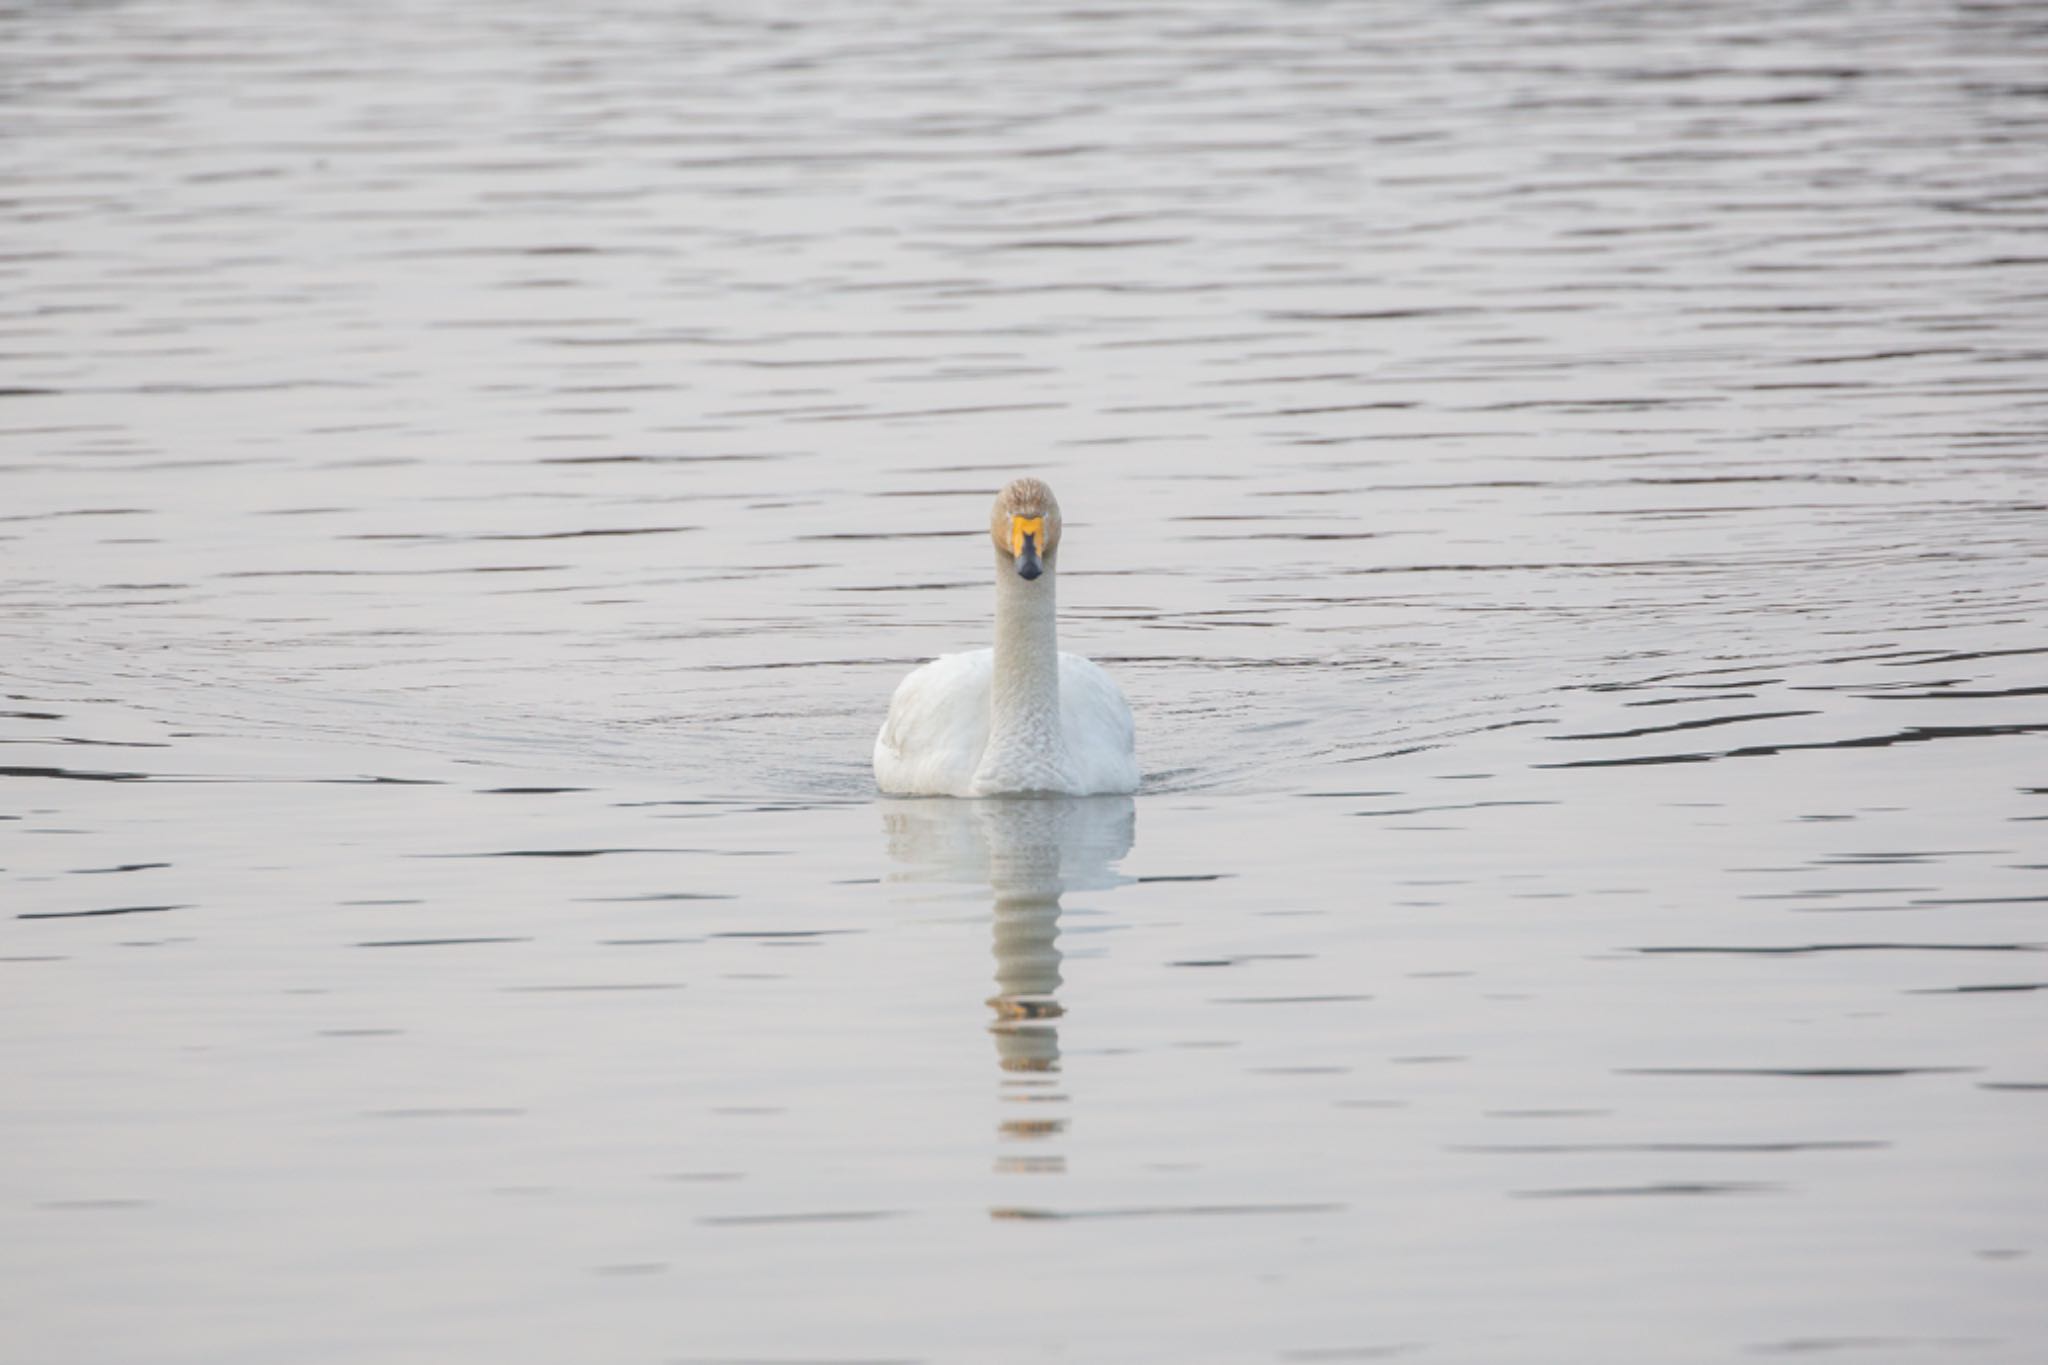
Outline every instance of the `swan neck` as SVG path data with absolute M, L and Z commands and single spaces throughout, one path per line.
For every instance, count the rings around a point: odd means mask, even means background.
M 1040 578 L 1027 581 L 1017 574 L 1010 559 L 998 555 L 994 648 L 993 652 L 992 729 L 998 735 L 1019 725 L 1039 727 L 1059 717 L 1058 656 L 1056 625 L 1056 574 L 1049 563 Z

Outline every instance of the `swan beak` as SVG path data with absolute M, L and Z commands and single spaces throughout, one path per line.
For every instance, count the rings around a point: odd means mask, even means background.
M 1013 516 L 1011 541 L 1018 574 L 1028 581 L 1037 579 L 1043 572 L 1038 545 L 1044 534 L 1044 521 L 1042 517 Z
M 1028 534 L 1023 537 L 1023 544 L 1016 556 L 1016 566 L 1018 574 L 1028 581 L 1040 577 L 1043 571 L 1039 554 L 1035 542 L 1035 537 Z

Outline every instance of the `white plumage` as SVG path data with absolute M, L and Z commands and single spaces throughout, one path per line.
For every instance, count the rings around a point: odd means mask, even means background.
M 1035 479 L 1019 479 L 999 494 L 990 521 L 996 568 L 995 645 L 990 649 L 946 655 L 912 672 L 897 688 L 874 748 L 874 770 L 881 789 L 892 794 L 957 796 L 1114 794 L 1134 792 L 1139 780 L 1131 710 L 1113 679 L 1092 661 L 1057 650 L 1055 585 L 1061 526 L 1058 507 L 1049 488 Z
M 993 649 L 944 655 L 908 674 L 897 687 L 874 748 L 874 769 L 881 789 L 889 793 L 969 797 L 1029 791 L 1081 795 L 1133 792 L 1139 783 L 1134 722 L 1128 703 L 1110 674 L 1090 660 L 1070 653 L 1058 652 L 1059 712 L 1058 742 L 1037 750 L 1050 761 L 1034 766 L 1027 757 L 1007 768 L 979 774 L 991 735 Z

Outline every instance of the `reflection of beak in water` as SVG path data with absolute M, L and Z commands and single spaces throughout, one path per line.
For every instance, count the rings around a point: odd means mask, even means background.
M 1113 868 L 1132 848 L 1135 818 L 1133 802 L 1127 795 L 1080 798 L 891 801 L 883 804 L 890 854 L 909 868 L 909 878 L 985 883 L 992 891 L 997 992 L 988 1002 L 997 1015 L 990 1027 L 1005 1080 L 1005 1099 L 1024 1104 L 1064 1104 L 1053 1075 L 1060 1070 L 1059 1020 L 1065 1011 L 1055 996 L 1062 982 L 1058 937 L 1062 895 L 1067 891 L 1112 887 L 1125 881 Z M 1006 1139 L 1043 1139 L 1064 1131 L 1065 1118 L 1037 1114 L 1005 1120 L 999 1129 Z M 999 1170 L 1059 1170 L 1058 1158 L 1032 1157 L 1001 1160 Z

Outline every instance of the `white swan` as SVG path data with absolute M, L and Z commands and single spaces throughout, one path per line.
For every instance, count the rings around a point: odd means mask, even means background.
M 1096 663 L 1056 650 L 1056 589 L 1061 522 L 1057 503 L 1046 484 L 1030 478 L 1014 480 L 997 496 L 990 521 L 996 564 L 995 645 L 990 649 L 943 656 L 909 674 L 896 689 L 874 747 L 874 769 L 881 790 L 894 794 L 968 797 L 1031 794 L 1083 795 L 1133 792 L 1139 783 L 1131 709 L 1116 684 Z

